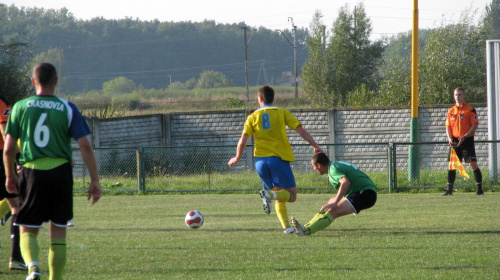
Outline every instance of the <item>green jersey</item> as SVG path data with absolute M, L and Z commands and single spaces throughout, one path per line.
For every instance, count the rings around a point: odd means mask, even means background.
M 329 181 L 337 191 L 338 190 L 340 178 L 346 177 L 350 181 L 350 186 L 345 195 L 346 197 L 351 194 L 358 192 L 362 192 L 366 190 L 372 190 L 377 191 L 377 187 L 369 177 L 355 166 L 349 163 L 341 162 L 335 162 L 331 161 L 329 167 L 328 171 Z
M 51 95 L 36 95 L 17 102 L 13 107 L 6 128 L 6 133 L 15 139 L 20 139 L 21 156 L 19 162 L 24 165 L 28 163 L 27 167 L 38 169 L 51 169 L 61 164 L 72 160 L 72 155 L 71 138 L 77 140 L 82 137 L 90 134 L 90 130 L 76 106 L 70 102 L 58 97 Z

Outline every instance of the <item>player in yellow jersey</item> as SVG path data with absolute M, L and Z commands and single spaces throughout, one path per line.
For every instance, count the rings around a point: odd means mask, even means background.
M 276 200 L 276 213 L 286 234 L 290 234 L 295 233 L 295 229 L 289 223 L 287 211 L 286 202 L 294 202 L 297 197 L 297 193 L 295 179 L 289 163 L 294 161 L 294 156 L 286 131 L 287 126 L 299 133 L 299 135 L 313 147 L 315 154 L 323 151 L 310 134 L 304 129 L 302 125 L 288 110 L 281 108 L 272 105 L 275 93 L 271 86 L 266 85 L 258 90 L 257 98 L 260 108 L 253 112 L 246 120 L 242 134 L 237 146 L 236 155 L 229 160 L 228 165 L 231 167 L 238 163 L 246 147 L 249 138 L 253 135 L 255 144 L 254 147 L 255 167 L 266 189 L 260 191 L 260 195 L 263 200 L 264 211 L 269 215 L 272 207 L 271 200 Z

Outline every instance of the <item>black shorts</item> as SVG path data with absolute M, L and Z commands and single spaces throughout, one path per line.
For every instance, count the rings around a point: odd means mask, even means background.
M 474 137 L 467 137 L 462 144 L 458 147 L 452 146 L 455 151 L 460 161 L 464 160 L 466 163 L 473 162 L 477 162 L 475 147 L 474 141 Z M 454 143 L 458 143 L 458 139 L 456 138 L 452 138 L 452 142 Z
M 366 191 L 353 193 L 346 197 L 355 210 L 357 215 L 361 210 L 362 210 L 370 208 L 376 203 L 377 199 L 377 194 L 375 191 L 371 190 L 364 190 Z
M 18 197 L 18 194 L 14 194 L 8 193 L 5 185 L 6 181 L 5 171 L 4 164 L 3 160 L 0 160 L 0 200 L 2 200 L 6 198 L 11 198 Z M 1 151 L 2 153 L 3 155 L 3 151 Z
M 45 222 L 51 221 L 54 224 L 61 227 L 66 227 L 68 220 L 73 219 L 73 178 L 71 165 L 69 162 L 49 170 L 40 170 L 23 168 L 20 175 L 20 209 L 15 224 L 30 227 L 39 227 Z

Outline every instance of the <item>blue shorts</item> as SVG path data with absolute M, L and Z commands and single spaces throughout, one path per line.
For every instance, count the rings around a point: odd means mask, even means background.
M 283 161 L 281 158 L 272 156 L 274 157 L 255 157 L 255 164 L 256 170 L 264 184 L 266 189 L 270 190 L 275 187 L 281 189 L 295 188 L 296 184 L 294 176 L 292 170 L 288 161 Z

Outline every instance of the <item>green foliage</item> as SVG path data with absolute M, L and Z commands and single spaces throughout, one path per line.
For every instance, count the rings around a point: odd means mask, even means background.
M 181 90 L 186 89 L 186 87 L 184 83 L 177 81 L 176 82 L 172 82 L 168 87 L 168 89 L 177 90 Z
M 387 58 L 382 69 L 383 79 L 380 85 L 379 90 L 375 99 L 373 105 L 383 106 L 400 105 L 410 105 L 411 95 L 411 56 L 397 57 L 391 58 Z
M 200 77 L 197 82 L 197 88 L 204 89 L 216 88 L 227 87 L 232 85 L 232 83 L 223 73 L 214 71 L 205 71 L 200 74 Z
M 0 35 L 19 34 L 33 49 L 35 54 L 44 53 L 53 48 L 63 50 L 65 65 L 62 72 L 65 83 L 61 84 L 59 90 L 66 95 L 77 92 L 101 89 L 103 83 L 119 76 L 123 76 L 146 88 L 165 88 L 169 86 L 169 80 L 186 83 L 188 90 L 195 88 L 190 79 L 199 77 L 203 70 L 211 70 L 221 72 L 238 86 L 244 86 L 243 38 L 242 26 L 247 26 L 244 22 L 229 24 L 220 24 L 212 20 L 206 20 L 202 22 L 142 21 L 138 19 L 128 18 L 116 20 L 99 17 L 88 20 L 78 20 L 66 9 L 55 10 L 32 7 L 19 7 L 0 4 Z M 273 31 L 259 27 L 248 49 L 249 67 L 249 77 L 257 77 L 260 64 L 254 60 L 279 61 L 293 61 L 293 53 L 287 42 Z M 297 57 L 300 64 L 307 55 L 304 43 L 308 30 L 300 28 L 297 32 Z M 266 69 L 268 77 L 278 79 L 283 71 L 289 71 L 289 64 L 280 63 Z
M 121 76 L 106 82 L 102 84 L 102 90 L 103 94 L 108 95 L 117 95 L 127 93 L 129 93 L 136 89 L 136 85 L 135 85 L 134 81 L 122 76 Z
M 192 78 L 188 79 L 185 83 L 185 88 L 191 90 L 191 89 L 195 89 L 197 84 L 197 80 L 195 78 Z
M 238 98 L 229 97 L 228 99 L 227 97 L 225 104 L 227 108 L 234 109 L 241 109 L 244 107 L 245 103 L 245 101 Z
M 302 89 L 309 100 L 316 104 L 334 104 L 334 96 L 329 85 L 329 69 L 328 56 L 326 48 L 326 27 L 322 21 L 323 15 L 317 10 L 314 15 L 312 23 L 310 25 L 310 34 L 305 41 L 308 48 L 308 56 L 306 61 L 303 66 L 301 76 L 303 83 Z
M 492 0 L 491 4 L 490 5 L 486 7 L 486 10 L 484 20 L 484 24 L 487 34 L 487 38 L 490 39 L 500 39 L 500 0 Z
M 306 42 L 312 56 L 305 64 L 303 70 L 304 87 L 311 101 L 317 104 L 322 103 L 331 106 L 347 106 L 347 96 L 350 92 L 364 84 L 369 88 L 375 88 L 378 68 L 384 48 L 382 41 L 371 42 L 369 38 L 372 30 L 370 19 L 366 15 L 363 3 L 361 3 L 354 7 L 353 13 L 349 12 L 347 5 L 341 8 L 338 17 L 333 24 L 327 46 L 325 43 L 326 37 L 321 20 L 322 16 L 319 12 L 315 13 L 311 27 L 312 33 Z
M 115 96 L 112 98 L 113 102 L 113 104 L 117 104 L 126 110 L 135 110 L 141 108 L 141 102 L 142 98 L 140 94 L 138 92 L 134 92 L 134 93 L 122 96 Z
M 349 92 L 346 98 L 346 103 L 353 107 L 365 106 L 368 104 L 372 104 L 372 100 L 374 97 L 374 92 L 369 90 L 365 84 L 364 84 L 359 87 Z
M 12 105 L 17 101 L 29 96 L 32 93 L 33 89 L 29 79 L 31 72 L 30 66 L 26 66 L 26 61 L 30 58 L 31 54 L 26 43 L 21 43 L 17 37 L 12 38 L 7 36 L 0 43 L 0 92 Z
M 89 91 L 85 95 L 71 96 L 65 97 L 70 101 L 77 105 L 84 115 L 92 117 L 105 118 L 119 117 L 124 116 L 125 110 L 125 106 L 122 104 L 118 104 L 114 102 L 112 97 L 108 96 L 104 96 L 101 91 Z
M 425 49 L 422 53 L 419 70 L 420 74 L 420 95 L 419 93 L 420 104 L 441 104 L 453 102 L 452 94 L 455 87 L 463 87 L 467 92 L 467 102 L 486 102 L 486 84 L 485 80 L 486 74 L 484 49 L 486 36 L 483 29 L 476 26 L 472 23 L 473 18 L 473 14 L 465 12 L 461 15 L 460 23 L 453 25 L 448 25 L 432 30 L 426 43 Z
M 361 85 L 365 84 L 370 88 L 374 87 L 377 76 L 377 68 L 381 61 L 381 57 L 384 49 L 382 41 L 371 42 L 369 37 L 372 31 L 371 22 L 367 16 L 364 9 L 364 5 L 361 3 L 354 7 L 353 13 L 348 12 L 348 6 L 343 7 L 340 11 L 337 20 L 333 23 L 332 34 L 329 43 L 329 56 L 331 68 L 331 80 L 330 85 L 334 93 L 338 96 L 337 105 L 345 105 L 346 97 L 349 92 Z

